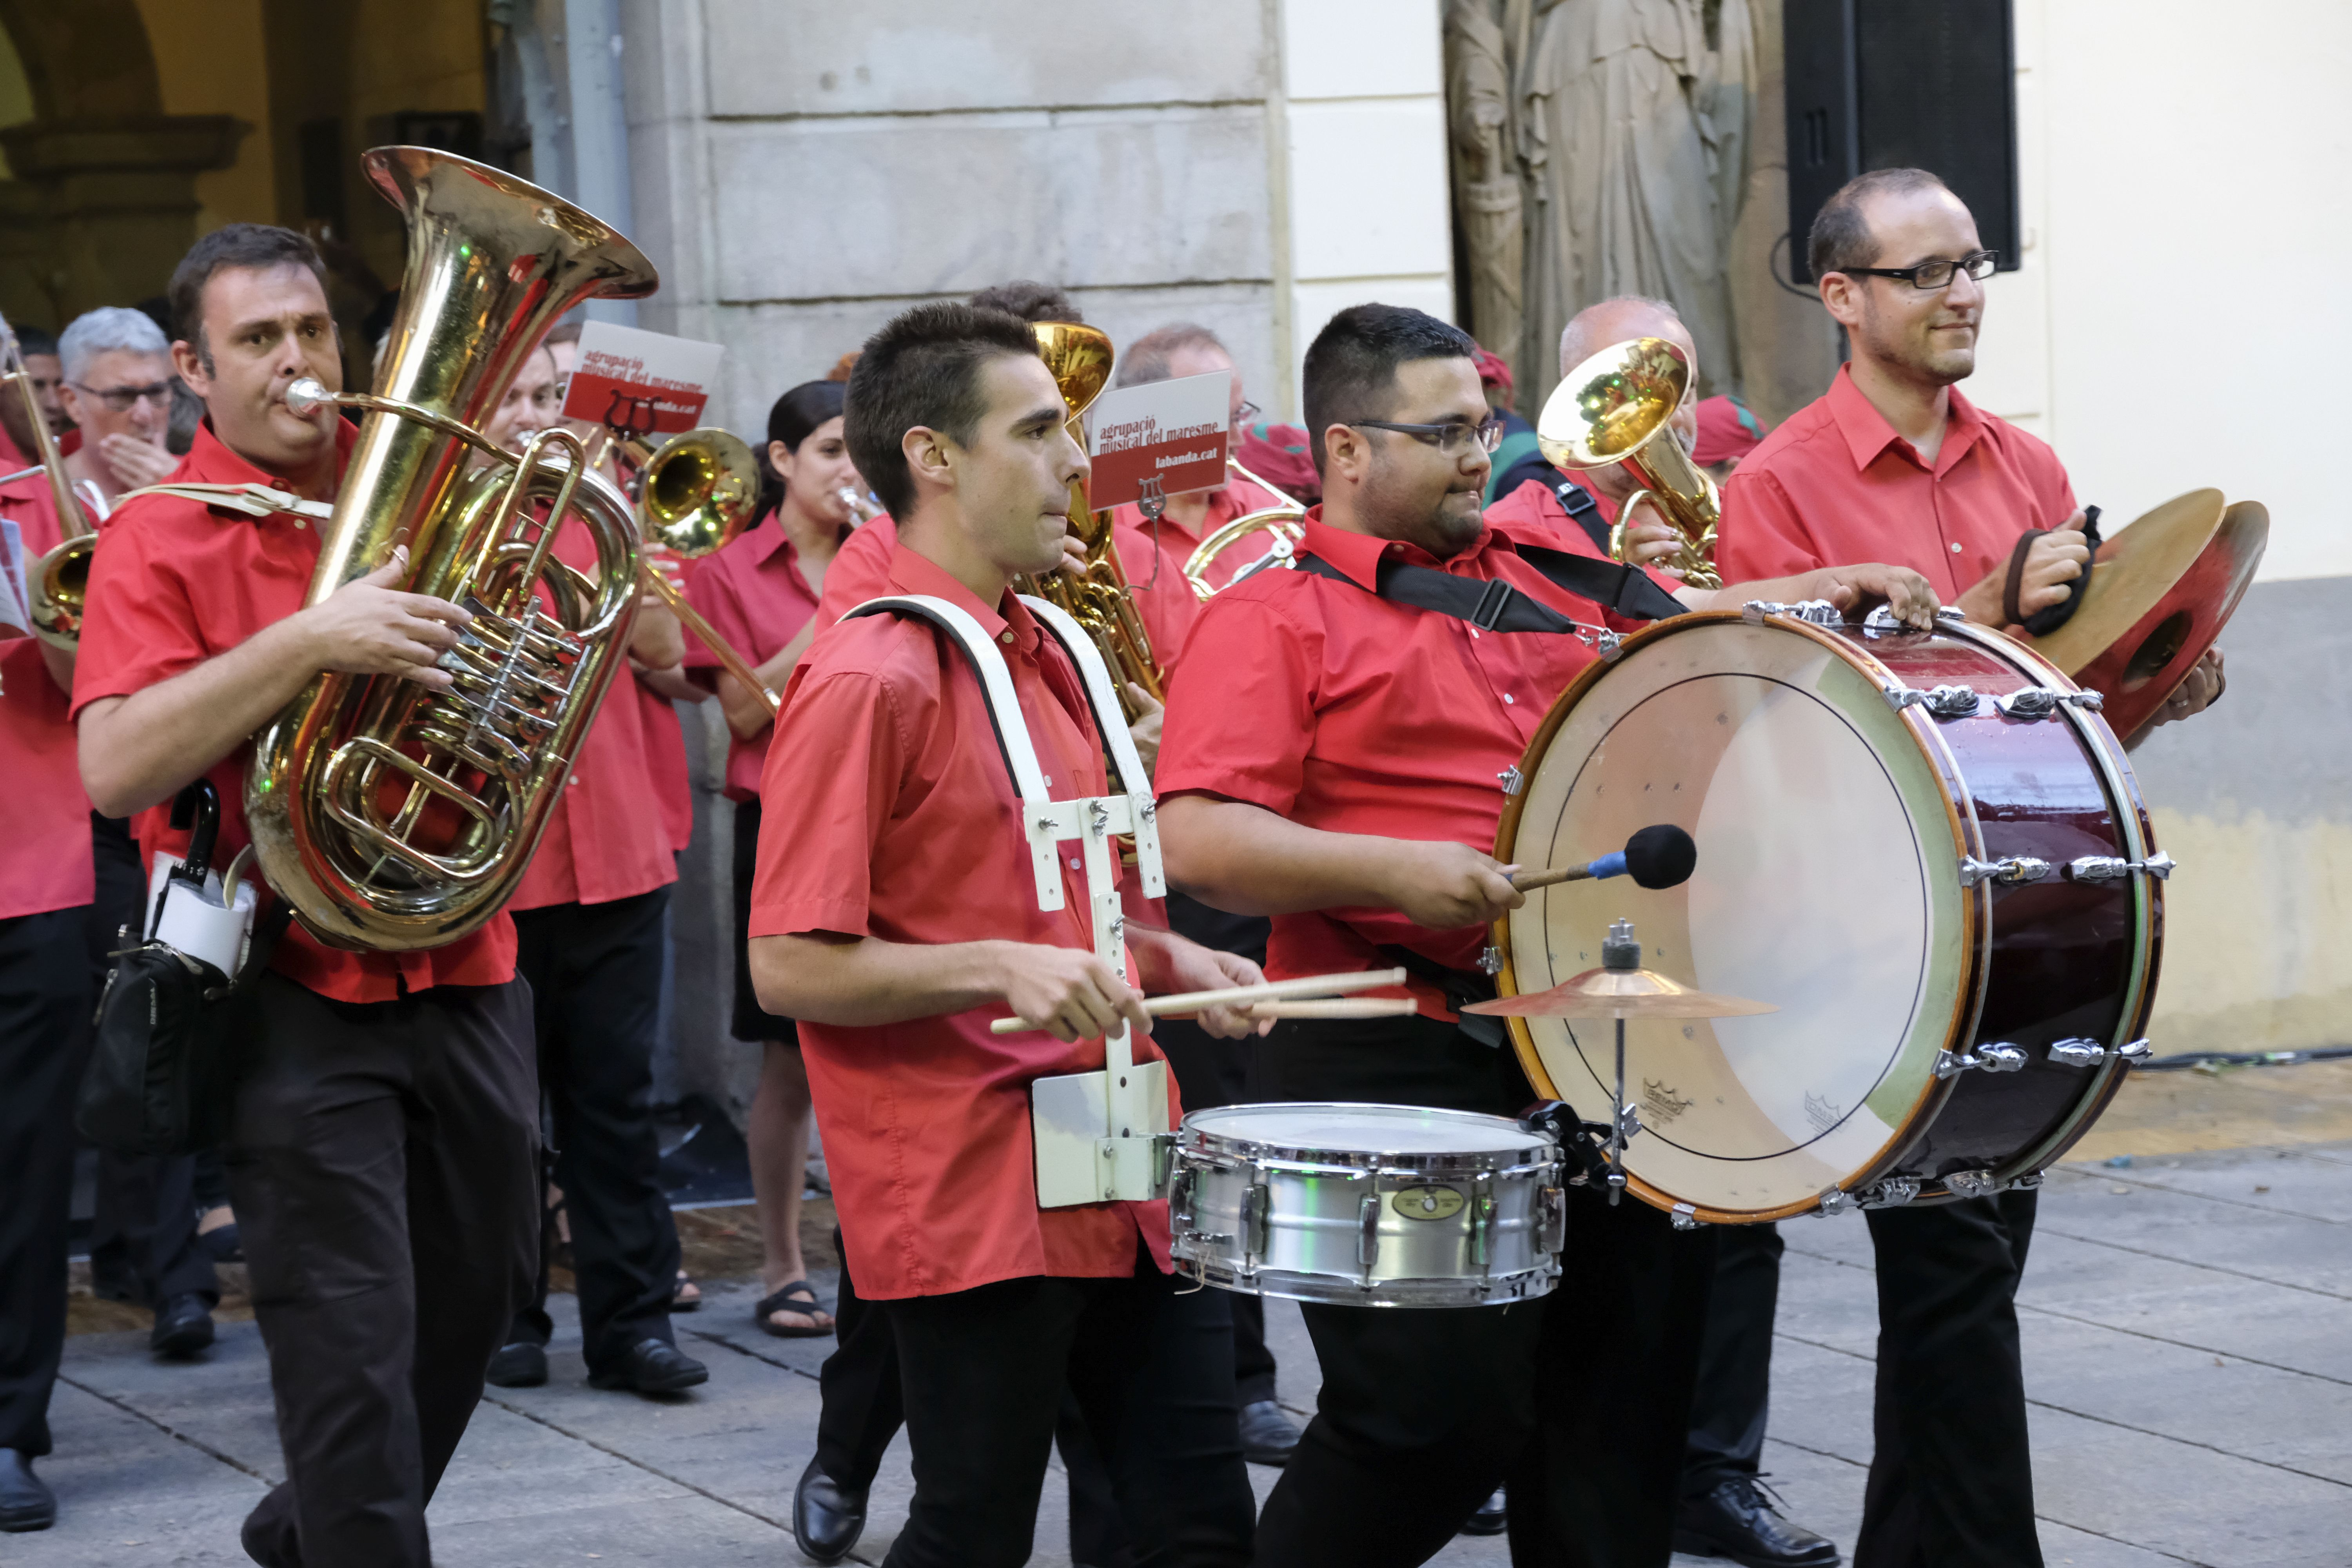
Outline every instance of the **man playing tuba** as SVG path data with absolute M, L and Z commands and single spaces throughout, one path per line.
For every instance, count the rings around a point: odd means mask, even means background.
M 448 946 L 403 952 L 341 951 L 289 929 L 257 984 L 231 1123 L 229 1174 L 267 1346 L 288 1474 L 245 1521 L 245 1549 L 262 1564 L 428 1563 L 425 1508 L 480 1394 L 485 1366 L 530 1289 L 537 1229 L 537 1107 L 528 990 L 516 977 L 513 923 L 503 912 Z M 324 670 L 404 679 L 442 691 L 452 678 L 434 666 L 470 617 L 452 603 L 393 589 L 406 573 L 406 551 L 310 608 L 302 607 L 321 548 L 319 521 L 338 489 L 355 433 L 329 410 L 297 416 L 284 400 L 298 377 L 341 384 L 340 350 L 315 247 L 288 229 L 239 223 L 203 237 L 171 280 L 176 370 L 207 407 L 178 484 L 267 486 L 296 502 L 262 518 L 181 494 L 130 499 L 107 529 L 94 563 L 74 696 L 83 782 L 101 813 L 130 816 L 147 858 L 184 847 L 168 824 L 173 795 L 202 777 L 218 789 L 222 859 L 248 842 L 242 804 L 251 738 Z

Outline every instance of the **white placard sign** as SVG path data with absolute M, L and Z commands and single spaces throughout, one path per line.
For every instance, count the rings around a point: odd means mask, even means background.
M 1089 408 L 1087 417 L 1093 469 L 1088 493 L 1093 506 L 1102 509 L 1182 492 L 1216 489 L 1225 484 L 1232 371 L 1219 371 L 1104 392 Z
M 661 438 L 698 426 L 723 353 L 723 347 L 602 321 L 586 322 L 579 344 L 579 358 L 570 377 L 562 413 L 565 417 L 605 426 L 640 437 Z

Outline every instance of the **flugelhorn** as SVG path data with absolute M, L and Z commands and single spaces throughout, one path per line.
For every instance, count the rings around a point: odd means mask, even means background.
M 1638 507 L 1647 503 L 1681 535 L 1681 548 L 1672 563 L 1687 584 L 1705 589 L 1722 585 L 1712 559 L 1720 513 L 1716 486 L 1673 432 L 1672 419 L 1690 392 L 1693 370 L 1682 348 L 1664 339 L 1644 336 L 1606 347 L 1570 370 L 1547 400 L 1538 423 L 1538 445 L 1546 460 L 1565 470 L 1588 470 L 1619 464 L 1642 486 L 1619 507 L 1611 539 L 1611 555 L 1626 561 L 1626 533 Z
M 1138 610 L 1113 538 L 1112 512 L 1092 510 L 1085 479 L 1070 485 L 1070 527 L 1086 551 L 1082 575 L 1059 569 L 1019 584 L 1022 592 L 1037 594 L 1072 616 L 1092 638 L 1118 679 L 1122 710 L 1131 721 L 1142 711 L 1127 689 L 1132 683 L 1156 701 L 1164 699 L 1164 678 Z M 1080 418 L 1108 381 L 1114 356 L 1110 338 L 1097 329 L 1078 323 L 1040 321 L 1033 326 L 1043 356 L 1064 398 L 1073 435 L 1085 446 Z
M 69 651 L 77 647 L 84 611 L 90 558 L 96 542 L 95 530 L 74 491 L 14 334 L 4 317 L 0 319 L 0 376 L 21 401 L 34 449 L 35 468 L 0 478 L 0 482 L 28 482 L 38 472 L 51 490 L 62 542 L 27 567 L 26 582 L 35 632 L 45 641 Z
M 553 195 L 486 165 L 431 149 L 392 146 L 364 155 L 367 176 L 405 217 L 408 247 L 403 287 L 374 394 L 334 394 L 313 381 L 297 381 L 284 400 L 298 415 L 335 405 L 365 410 L 305 604 L 314 606 L 406 545 L 411 564 L 404 588 L 462 605 L 474 618 L 439 664 L 457 682 L 445 693 L 396 679 L 322 673 L 257 736 L 244 800 L 261 872 L 309 931 L 333 947 L 397 951 L 438 947 L 489 921 L 519 884 L 625 650 L 638 602 L 639 543 L 634 509 L 611 483 L 589 469 L 580 440 L 561 427 L 533 435 L 520 458 L 499 449 L 480 429 L 555 319 L 592 297 L 641 298 L 657 287 L 655 268 L 619 233 Z M 591 529 L 599 559 L 593 580 L 553 557 L 556 531 L 576 521 Z M 492 461 L 468 472 L 474 452 Z
M 1229 587 L 1265 569 L 1295 569 L 1297 559 L 1296 546 L 1304 537 L 1303 519 L 1307 508 L 1244 467 L 1229 455 L 1227 464 L 1229 471 L 1278 498 L 1278 504 L 1238 516 L 1211 531 L 1187 557 L 1181 573 L 1198 598 L 1205 602 L 1222 588 L 1210 584 L 1209 570 L 1218 557 L 1241 540 L 1262 531 L 1270 536 L 1269 549 L 1236 572 L 1222 587 Z

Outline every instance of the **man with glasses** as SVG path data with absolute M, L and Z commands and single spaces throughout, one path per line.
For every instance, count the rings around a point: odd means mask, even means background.
M 1853 180 L 1825 204 L 1810 234 L 1810 260 L 1824 305 L 1844 331 L 1851 357 L 1825 395 L 1785 422 L 1744 460 L 1726 489 L 1717 558 L 1727 578 L 1816 567 L 1868 556 L 1910 565 L 1977 623 L 2010 626 L 2065 598 L 2089 553 L 2067 473 L 2045 443 L 1975 407 L 1954 386 L 1970 374 L 1994 257 L 1982 248 L 1969 211 L 1932 173 L 1892 168 Z M 2039 1568 L 2030 1454 L 2015 1298 L 2034 1220 L 2034 1194 L 2028 1190 L 1937 1205 L 1869 1210 L 1880 1310 L 1874 1452 L 1855 1568 L 1947 1568 L 1958 1564 Z M 2187 717 L 2221 694 L 2219 650 L 2199 666 L 2159 719 Z
M 170 342 L 152 320 L 138 310 L 103 306 L 74 320 L 58 342 L 64 380 L 58 395 L 65 412 L 83 434 L 82 445 L 64 460 L 69 478 L 83 494 L 94 487 L 108 510 L 125 491 L 162 482 L 181 462 L 165 446 L 173 396 Z

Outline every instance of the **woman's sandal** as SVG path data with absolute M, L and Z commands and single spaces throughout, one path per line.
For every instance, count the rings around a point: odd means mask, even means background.
M 782 1338 L 818 1337 L 834 1334 L 835 1326 L 819 1304 L 814 1289 L 805 1279 L 791 1281 L 761 1300 L 754 1309 L 754 1321 L 766 1333 Z M 782 1326 L 772 1321 L 777 1311 L 795 1312 L 813 1320 L 811 1326 Z M 821 1326 L 814 1325 L 814 1319 L 824 1314 L 829 1320 Z
M 702 1303 L 702 1295 L 698 1287 L 683 1268 L 677 1271 L 671 1310 L 676 1313 L 698 1310 Z

